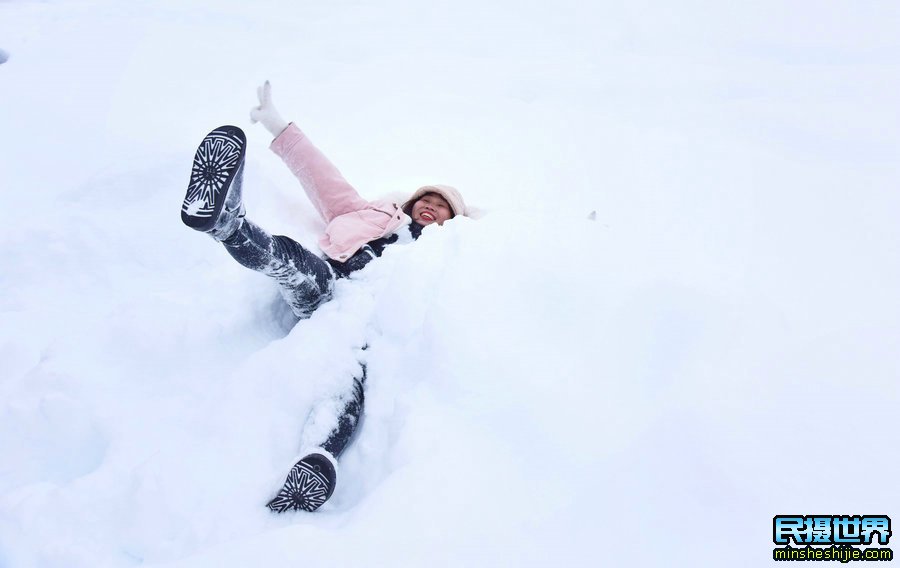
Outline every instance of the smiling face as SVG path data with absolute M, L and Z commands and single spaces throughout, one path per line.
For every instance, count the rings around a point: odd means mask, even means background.
M 413 204 L 411 214 L 412 219 L 423 226 L 435 223 L 441 225 L 447 220 L 453 217 L 453 213 L 448 202 L 442 197 L 435 193 L 426 193 Z

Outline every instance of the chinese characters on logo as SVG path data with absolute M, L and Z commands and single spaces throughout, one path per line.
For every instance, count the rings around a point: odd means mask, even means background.
M 870 545 L 877 538 L 877 544 L 887 545 L 891 535 L 891 519 L 884 515 L 873 516 L 863 515 L 842 516 L 838 515 L 777 515 L 773 521 L 775 544 L 818 545 L 840 544 L 855 545 Z

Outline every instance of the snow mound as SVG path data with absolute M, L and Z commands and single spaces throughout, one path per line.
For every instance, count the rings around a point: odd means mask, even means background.
M 367 566 L 721 565 L 758 566 L 770 563 L 774 514 L 888 513 L 900 506 L 897 487 L 851 480 L 900 478 L 895 442 L 900 333 L 900 200 L 898 170 L 896 7 L 838 3 L 697 4 L 685 20 L 685 7 L 561 1 L 553 6 L 464 0 L 448 4 L 223 2 L 0 2 L 0 35 L 15 64 L 0 67 L 0 185 L 4 214 L 0 240 L 0 567 L 334 565 Z M 232 121 L 248 131 L 246 198 L 250 219 L 313 248 L 322 225 L 290 174 L 267 150 L 267 133 L 245 122 L 257 84 L 268 77 L 284 117 L 295 119 L 366 197 L 445 181 L 487 214 L 428 228 L 414 244 L 390 247 L 382 258 L 337 287 L 334 300 L 298 324 L 268 280 L 235 264 L 220 245 L 182 226 L 178 214 L 196 143 L 213 126 Z M 316 514 L 272 515 L 265 507 L 313 431 L 300 432 L 312 412 L 349 387 L 362 359 L 368 366 L 365 414 L 357 437 L 341 459 L 335 496 Z

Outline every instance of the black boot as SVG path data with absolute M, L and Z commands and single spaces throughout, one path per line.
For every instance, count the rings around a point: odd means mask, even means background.
M 246 145 L 246 139 L 242 130 L 238 127 L 226 125 L 213 130 L 202 141 L 195 154 L 189 184 L 183 203 L 181 216 L 184 223 L 193 229 L 207 233 L 220 241 L 229 237 L 240 226 L 244 216 L 244 209 L 241 196 L 242 177 Z
M 312 512 L 319 508 L 333 493 L 336 480 L 336 474 L 333 464 L 325 455 L 318 453 L 311 453 L 299 461 L 290 471 L 283 487 L 276 496 L 266 505 L 274 512 L 280 513 L 292 510 L 304 510 Z

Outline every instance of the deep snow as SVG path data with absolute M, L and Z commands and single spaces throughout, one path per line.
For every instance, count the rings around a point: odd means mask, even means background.
M 0 150 L 0 189 L 5 217 L 0 234 L 0 566 L 332 566 L 507 565 L 762 566 L 771 563 L 771 518 L 777 514 L 899 514 L 896 452 L 900 327 L 900 172 L 896 163 L 900 144 L 900 8 L 889 2 L 657 2 L 601 3 L 443 2 L 132 2 L 88 1 L 0 2 Z M 367 197 L 414 189 L 424 183 L 452 183 L 487 214 L 428 229 L 416 244 L 395 248 L 337 291 L 336 298 L 296 328 L 269 281 L 236 265 L 216 243 L 181 226 L 178 212 L 195 145 L 215 125 L 234 122 L 248 132 L 247 203 L 251 219 L 313 247 L 321 224 L 289 172 L 267 149 L 268 134 L 247 119 L 257 85 L 267 78 L 282 115 L 297 122 Z M 368 343 L 369 379 L 364 427 L 342 460 L 337 493 L 320 513 L 273 516 L 265 508 L 302 445 L 300 429 L 313 406 L 346 386 L 361 346 Z

